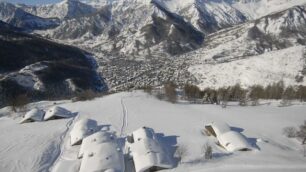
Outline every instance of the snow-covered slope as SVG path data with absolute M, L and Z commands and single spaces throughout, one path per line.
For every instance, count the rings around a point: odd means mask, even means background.
M 282 133 L 284 127 L 301 125 L 306 118 L 306 106 L 301 104 L 282 108 L 278 107 L 276 102 L 269 105 L 264 105 L 253 107 L 244 107 L 233 105 L 225 109 L 215 105 L 207 105 L 173 104 L 161 101 L 141 92 L 133 92 L 129 93 L 121 93 L 107 96 L 90 101 L 72 103 L 57 102 L 61 106 L 78 113 L 79 117 L 87 117 L 97 120 L 104 131 L 116 131 L 121 140 L 128 134 L 144 126 L 151 127 L 155 130 L 157 138 L 167 150 L 173 153 L 176 146 L 184 145 L 189 152 L 183 158 L 182 162 L 173 169 L 164 171 L 193 172 L 211 171 L 220 172 L 230 171 L 247 172 L 253 172 L 257 171 L 270 172 L 278 171 L 287 172 L 301 172 L 306 170 L 305 159 L 303 155 L 303 146 L 296 140 L 285 137 Z M 75 120 L 69 119 L 30 123 L 22 125 L 18 124 L 19 118 L 0 117 L 0 137 L 3 138 L 0 143 L 0 171 L 11 172 L 34 172 L 38 171 L 75 172 L 79 171 L 80 161 L 77 156 L 80 146 L 71 147 L 69 143 L 69 134 Z M 224 121 L 236 130 L 244 134 L 251 145 L 257 147 L 257 151 L 229 153 L 215 144 L 215 139 L 202 134 L 204 125 L 212 121 Z M 202 148 L 207 142 L 213 147 L 213 160 L 203 160 Z M 54 102 L 42 102 L 31 105 L 35 107 L 46 108 Z M 0 109 L 0 113 L 7 113 L 8 108 Z
M 306 55 L 305 51 L 306 23 L 305 13 L 306 5 L 291 8 L 287 10 L 263 17 L 254 21 L 243 24 L 211 34 L 206 39 L 206 46 L 183 56 L 191 60 L 189 71 L 194 74 L 200 83 L 200 87 L 219 87 L 231 85 L 239 83 L 245 86 L 250 86 L 256 84 L 266 85 L 283 79 L 289 85 L 306 84 L 302 82 L 296 82 L 296 76 L 305 75 L 304 69 L 306 65 L 305 61 Z
M 99 0 L 89 1 L 66 0 L 56 4 L 40 6 L 32 6 L 18 5 L 18 7 L 33 14 L 45 17 L 56 17 L 61 19 L 58 27 L 46 30 L 34 31 L 37 33 L 60 42 L 77 46 L 94 54 L 100 66 L 100 72 L 105 73 L 110 87 L 124 89 L 147 85 L 161 85 L 164 81 L 173 80 L 180 84 L 188 82 L 194 84 L 202 83 L 204 76 L 203 70 L 196 71 L 193 65 L 207 63 L 211 64 L 227 62 L 256 56 L 272 51 L 276 51 L 297 46 L 306 46 L 306 12 L 306 0 L 185 0 Z M 187 71 L 189 67 L 193 68 L 193 74 L 195 74 L 198 81 Z M 235 80 L 244 80 L 235 75 Z
M 95 62 L 86 52 L 75 47 L 59 44 L 42 38 L 38 36 L 25 33 L 7 24 L 0 22 L 0 56 L 1 54 L 0 63 L 0 106 L 6 105 L 15 97 L 22 94 L 28 94 L 29 98 L 34 99 L 45 99 L 47 95 L 53 97 L 63 96 L 68 93 L 77 91 L 81 88 L 86 90 L 89 89 L 103 91 L 107 88 L 102 78 L 98 74 L 96 70 L 97 68 Z M 60 94 L 57 93 L 59 90 Z
M 57 18 L 62 19 L 75 18 L 80 17 L 85 15 L 89 15 L 97 11 L 96 10 L 95 8 L 89 5 L 82 3 L 77 0 L 63 0 L 62 2 L 55 4 L 36 6 L 18 5 L 19 7 L 32 14 L 38 16 L 46 18 Z
M 252 19 L 256 19 L 267 15 L 273 13 L 285 10 L 294 6 L 306 4 L 306 0 L 232 0 L 232 6 L 240 11 L 250 18 Z
M 52 19 L 39 17 L 26 12 L 20 8 L 18 8 L 12 4 L 4 2 L 0 2 L 0 20 L 10 24 L 16 27 L 25 28 L 23 29 L 29 30 L 33 30 L 37 29 L 41 30 L 53 28 L 59 25 L 59 21 L 56 19 Z
M 229 62 L 213 64 L 206 63 L 202 64 L 196 64 L 199 62 L 205 62 L 205 59 L 200 59 L 193 65 L 188 69 L 200 82 L 199 86 L 203 89 L 207 87 L 217 88 L 225 86 L 232 86 L 236 84 L 240 84 L 244 87 L 252 86 L 257 84 L 265 86 L 282 80 L 287 85 L 296 85 L 301 84 L 305 85 L 306 83 L 305 81 L 301 82 L 297 82 L 296 76 L 302 75 L 301 73 L 305 66 L 306 62 L 306 50 L 304 46 L 299 46 L 281 50 L 269 52 L 258 56 L 248 57 L 244 59 Z

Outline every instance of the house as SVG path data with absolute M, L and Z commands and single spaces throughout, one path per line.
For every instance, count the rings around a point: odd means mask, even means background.
M 95 172 L 99 171 L 104 172 L 125 172 L 125 167 L 124 156 L 122 150 L 118 147 L 117 140 L 111 133 L 103 132 L 105 131 L 100 131 L 84 139 L 81 147 L 79 155 L 82 159 L 80 168 L 80 172 Z
M 81 144 L 83 139 L 88 136 L 92 134 L 97 131 L 98 126 L 97 125 L 97 121 L 90 119 L 85 118 L 77 121 L 74 125 L 70 133 L 70 137 L 71 145 L 79 145 Z
M 212 123 L 205 125 L 205 132 L 209 135 L 216 137 L 219 143 L 218 144 L 225 149 L 230 152 L 241 151 L 249 151 L 253 149 L 253 148 L 249 143 L 246 137 L 240 133 L 236 131 L 231 130 L 230 126 L 228 124 L 221 122 L 212 122 Z
M 91 145 L 95 144 L 99 144 L 109 142 L 114 142 L 114 144 L 118 144 L 116 142 L 116 135 L 115 137 L 114 133 L 108 132 L 100 131 L 98 132 L 93 134 L 83 139 L 81 146 L 79 151 L 78 158 L 82 158 L 84 153 Z
M 44 117 L 45 111 L 35 108 L 31 110 L 25 114 L 20 122 L 20 124 L 25 123 L 37 121 L 42 121 Z
M 168 153 L 163 147 L 157 139 L 153 129 L 145 127 L 143 127 L 133 132 L 127 139 L 128 148 L 131 153 L 131 155 L 133 158 L 134 163 L 136 172 L 145 172 L 154 170 L 154 171 L 158 170 L 167 169 L 173 168 L 173 162 Z
M 44 120 L 57 119 L 68 118 L 72 116 L 72 113 L 66 109 L 58 106 L 56 106 L 49 108 L 46 112 L 44 118 Z

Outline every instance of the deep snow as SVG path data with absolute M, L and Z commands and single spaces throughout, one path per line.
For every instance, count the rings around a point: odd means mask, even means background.
M 162 144 L 172 153 L 177 145 L 185 145 L 188 150 L 188 154 L 176 168 L 167 171 L 195 172 L 208 171 L 291 171 L 306 171 L 305 158 L 303 154 L 303 146 L 295 139 L 289 139 L 282 134 L 283 128 L 289 126 L 299 126 L 306 118 L 306 104 L 298 104 L 287 107 L 279 107 L 277 102 L 264 104 L 254 107 L 242 107 L 232 104 L 225 109 L 215 105 L 193 105 L 185 103 L 173 104 L 159 100 L 142 92 L 119 93 L 107 96 L 90 101 L 72 103 L 68 101 L 58 102 L 58 105 L 78 114 L 76 118 L 85 117 L 97 120 L 99 126 L 103 129 L 117 132 L 117 136 L 125 136 L 141 127 L 146 126 L 153 128 Z M 13 172 L 60 171 L 74 172 L 80 167 L 80 161 L 77 157 L 80 146 L 71 147 L 69 143 L 69 133 L 76 119 L 72 118 L 22 124 L 18 124 L 20 118 L 13 118 L 14 114 L 0 118 L 0 171 Z M 229 153 L 215 144 L 215 138 L 202 135 L 203 125 L 213 121 L 225 121 L 232 127 L 245 135 L 252 146 L 257 147 L 259 151 Z M 203 160 L 201 150 L 206 143 L 210 143 L 213 147 L 213 160 L 207 161 Z M 46 109 L 53 102 L 40 102 L 30 105 Z M 0 114 L 8 114 L 8 108 L 2 108 Z

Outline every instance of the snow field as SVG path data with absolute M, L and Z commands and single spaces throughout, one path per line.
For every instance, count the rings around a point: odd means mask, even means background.
M 289 126 L 299 126 L 306 118 L 306 105 L 300 104 L 281 108 L 275 103 L 262 105 L 254 107 L 241 107 L 231 103 L 226 110 L 217 105 L 195 105 L 184 103 L 173 104 L 159 100 L 144 93 L 138 92 L 120 93 L 107 96 L 90 101 L 72 103 L 68 102 L 62 102 L 61 106 L 73 112 L 78 112 L 79 117 L 85 117 L 97 120 L 98 124 L 115 132 L 120 136 L 123 122 L 125 125 L 125 133 L 130 133 L 141 127 L 145 126 L 153 128 L 162 144 L 171 148 L 174 153 L 176 146 L 185 145 L 189 153 L 184 158 L 183 162 L 173 169 L 164 171 L 192 172 L 209 171 L 215 171 L 219 172 L 226 171 L 306 171 L 305 159 L 303 155 L 303 148 L 297 140 L 285 137 L 282 133 L 283 128 Z M 71 147 L 68 133 L 73 123 L 72 119 L 66 119 L 43 122 L 38 122 L 21 125 L 16 123 L 20 120 L 7 117 L 0 117 L 0 171 L 12 172 L 27 171 L 61 171 L 74 172 L 79 170 L 80 162 L 77 157 L 80 146 Z M 258 147 L 259 151 L 229 153 L 215 144 L 215 138 L 201 134 L 205 124 L 213 121 L 225 121 L 232 127 L 238 128 L 247 138 L 250 143 Z M 213 148 L 213 159 L 209 161 L 204 160 L 201 148 L 208 142 Z M 128 114 L 124 122 L 122 102 L 122 97 Z M 50 105 L 50 102 L 40 102 L 35 104 L 41 107 Z M 7 108 L 3 108 L 0 112 L 7 112 Z

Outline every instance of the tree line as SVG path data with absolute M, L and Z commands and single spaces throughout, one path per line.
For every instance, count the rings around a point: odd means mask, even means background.
M 181 99 L 187 100 L 191 102 L 199 102 L 215 104 L 220 104 L 225 103 L 229 101 L 238 101 L 240 105 L 246 105 L 248 101 L 254 105 L 258 104 L 258 100 L 261 99 L 289 100 L 306 101 L 306 86 L 301 85 L 297 86 L 290 86 L 286 87 L 283 81 L 279 81 L 279 82 L 267 85 L 268 86 L 255 85 L 247 88 L 243 88 L 238 84 L 232 86 L 224 87 L 216 89 L 212 88 L 206 88 L 202 90 L 197 86 L 191 84 L 187 84 L 179 88 L 175 83 L 171 82 L 165 83 L 163 87 L 162 91 L 156 94 L 158 98 L 167 100 L 173 103 L 177 101 L 179 95 Z M 143 89 L 151 94 L 153 89 L 150 85 L 143 88 Z

